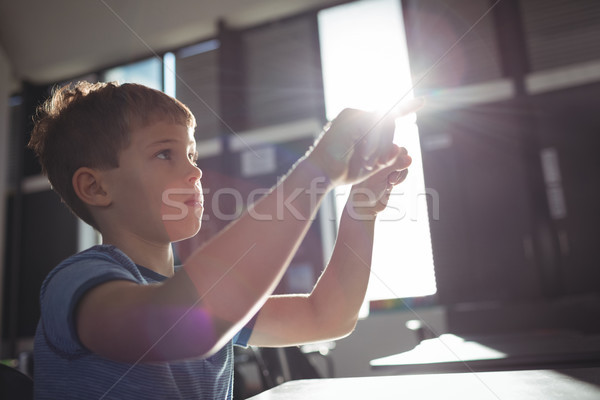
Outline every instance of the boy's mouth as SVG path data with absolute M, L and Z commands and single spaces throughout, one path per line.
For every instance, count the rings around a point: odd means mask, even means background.
M 191 207 L 202 207 L 203 205 L 203 198 L 202 194 L 198 193 L 192 196 L 187 200 L 183 203 Z

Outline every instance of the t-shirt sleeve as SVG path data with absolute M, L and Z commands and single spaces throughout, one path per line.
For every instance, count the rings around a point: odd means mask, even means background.
M 233 344 L 237 346 L 244 347 L 248 347 L 248 342 L 251 336 L 258 314 L 258 312 L 233 338 Z
M 111 280 L 126 280 L 138 282 L 134 275 L 117 263 L 104 259 L 95 259 L 81 260 L 65 267 L 48 277 L 42 288 L 41 301 L 41 321 L 46 339 L 51 346 L 66 356 L 73 356 L 87 351 L 78 339 L 75 317 L 75 311 L 78 303 L 86 292 L 96 286 Z

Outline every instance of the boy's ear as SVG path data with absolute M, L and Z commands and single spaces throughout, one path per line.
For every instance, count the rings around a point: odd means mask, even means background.
M 109 194 L 103 186 L 102 175 L 100 171 L 86 167 L 80 167 L 74 174 L 72 180 L 73 187 L 76 194 L 85 204 L 102 207 L 110 205 L 112 201 Z

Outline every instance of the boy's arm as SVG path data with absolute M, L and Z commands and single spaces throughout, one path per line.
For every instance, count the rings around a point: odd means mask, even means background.
M 309 155 L 273 190 L 214 238 L 190 256 L 183 271 L 161 285 L 141 286 L 130 282 L 114 281 L 103 284 L 87 292 L 80 302 L 77 313 L 77 332 L 82 343 L 97 354 L 116 360 L 132 362 L 142 357 L 146 360 L 172 360 L 213 354 L 244 326 L 261 307 L 276 286 L 308 228 L 325 193 L 335 185 L 358 182 L 392 163 L 390 148 L 394 125 L 386 124 L 379 134 L 366 134 L 373 124 L 373 114 L 346 109 L 332 124 Z M 314 182 L 322 186 L 311 193 Z
M 351 194 L 341 217 L 339 232 L 330 262 L 310 295 L 286 296 L 273 296 L 265 304 L 259 314 L 249 344 L 260 346 L 287 346 L 339 338 L 350 334 L 354 328 L 358 317 L 358 313 L 365 295 L 369 278 L 376 215 L 386 207 L 392 187 L 404 180 L 411 160 L 404 149 L 399 149 L 398 156 L 394 164 L 352 188 Z

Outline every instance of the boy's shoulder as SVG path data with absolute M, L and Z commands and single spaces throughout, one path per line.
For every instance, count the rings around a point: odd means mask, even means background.
M 123 252 L 113 245 L 106 245 L 98 244 L 100 245 L 95 245 L 85 250 L 70 256 L 61 262 L 57 267 L 67 266 L 80 261 L 97 259 L 98 260 L 104 260 L 114 262 L 121 264 L 127 264 L 132 262 Z
M 135 263 L 124 253 L 113 245 L 97 245 L 73 255 L 64 260 L 51 270 L 43 282 L 41 290 L 42 297 L 46 289 L 50 283 L 54 281 L 57 276 L 64 275 L 70 276 L 69 280 L 77 276 L 83 275 L 98 276 L 110 272 L 119 271 L 131 277 L 129 278 L 144 284 L 145 280 Z
M 131 259 L 115 246 L 111 245 L 96 245 L 70 256 L 61 262 L 54 268 L 49 276 L 56 273 L 65 268 L 77 263 L 98 262 L 104 262 L 121 265 L 127 268 L 129 266 L 136 266 Z
M 67 258 L 53 269 L 43 281 L 40 291 L 40 321 L 36 335 L 59 353 L 68 358 L 79 356 L 87 351 L 81 344 L 77 335 L 76 316 L 77 306 L 84 295 L 91 289 L 110 280 L 126 280 L 141 284 L 147 284 L 134 262 L 122 252 L 113 246 L 98 245 Z

